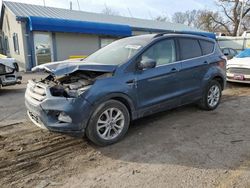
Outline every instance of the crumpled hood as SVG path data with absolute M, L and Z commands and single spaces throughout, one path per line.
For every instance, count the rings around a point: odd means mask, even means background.
M 0 64 L 2 64 L 6 66 L 14 69 L 15 68 L 14 63 L 16 62 L 14 58 L 0 58 Z
M 50 73 L 56 76 L 60 76 L 70 74 L 80 70 L 81 71 L 87 71 L 106 72 L 114 72 L 117 66 L 118 65 L 108 65 L 93 63 L 85 62 L 84 60 L 82 61 L 79 59 L 75 59 L 73 60 L 68 60 L 57 62 L 48 63 L 37 66 L 32 69 L 32 71 L 45 71 Z
M 234 58 L 230 60 L 228 60 L 227 65 L 228 69 L 230 67 L 237 67 L 250 68 L 250 58 L 246 57 L 247 58 Z

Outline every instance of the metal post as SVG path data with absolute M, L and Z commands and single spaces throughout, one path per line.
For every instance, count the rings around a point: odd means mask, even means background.
M 242 19 L 244 8 L 244 0 L 238 0 L 242 3 L 240 15 L 240 19 L 237 31 L 237 36 L 240 36 L 240 32 L 242 23 Z
M 72 1 L 70 1 L 70 10 L 74 9 L 72 7 Z

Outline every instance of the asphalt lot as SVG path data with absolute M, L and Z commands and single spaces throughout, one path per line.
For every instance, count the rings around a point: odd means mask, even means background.
M 192 105 L 157 114 L 134 122 L 124 140 L 114 145 L 106 147 L 97 147 L 84 138 L 76 138 L 39 129 L 27 120 L 24 102 L 24 93 L 27 80 L 33 77 L 41 77 L 41 75 L 25 74 L 23 84 L 0 89 L 0 181 L 1 187 L 179 187 L 250 187 L 250 85 L 234 84 L 229 84 L 223 95 L 222 103 L 217 110 L 210 112 L 202 111 Z

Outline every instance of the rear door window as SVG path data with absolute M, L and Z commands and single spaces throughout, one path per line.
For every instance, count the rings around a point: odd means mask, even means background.
M 197 39 L 187 38 L 179 38 L 180 49 L 181 53 L 181 59 L 184 60 L 193 58 L 197 57 L 202 56 L 202 53 L 200 45 Z
M 204 40 L 200 40 L 199 39 L 200 43 L 202 49 L 203 55 L 207 55 L 212 53 L 214 50 L 214 43 L 209 41 Z

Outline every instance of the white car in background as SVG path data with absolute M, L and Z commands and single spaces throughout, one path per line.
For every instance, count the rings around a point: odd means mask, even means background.
M 12 85 L 19 84 L 21 83 L 22 77 L 19 73 L 19 69 L 18 65 L 15 60 L 16 59 L 12 58 L 2 57 L 4 58 L 0 58 L 0 88 L 3 87 Z
M 236 56 L 232 59 L 227 61 L 227 81 L 232 82 L 249 83 L 250 85 L 250 49 L 245 49 L 245 50 L 241 52 Z

